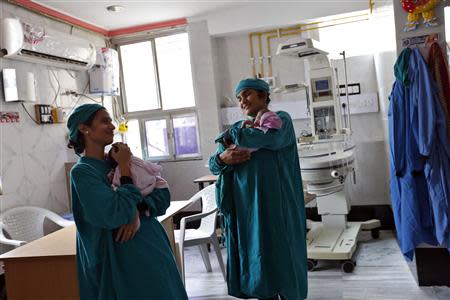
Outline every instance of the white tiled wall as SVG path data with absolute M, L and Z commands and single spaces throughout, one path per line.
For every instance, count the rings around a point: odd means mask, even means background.
M 69 210 L 69 203 L 66 189 L 64 163 L 68 161 L 75 161 L 76 157 L 71 150 L 66 147 L 66 124 L 36 125 L 28 116 L 20 104 L 0 102 L 0 111 L 18 111 L 20 115 L 20 123 L 0 123 L 0 173 L 3 179 L 3 189 L 4 195 L 0 196 L 0 212 L 16 206 L 29 205 L 43 207 L 61 213 Z M 61 86 L 62 91 L 69 89 L 82 93 L 88 81 L 87 71 L 69 71 L 37 64 L 33 64 L 6 59 L 0 59 L 0 68 L 15 68 L 17 73 L 28 71 L 34 72 L 36 81 L 37 103 L 44 104 L 51 104 L 57 91 L 58 84 L 51 72 L 55 74 Z M 102 37 L 41 16 L 1 0 L 0 17 L 14 16 L 33 23 L 48 26 L 54 29 L 79 36 L 90 41 L 98 46 L 104 46 L 105 42 Z M 57 100 L 59 105 L 68 107 L 74 104 L 74 99 L 70 96 L 58 96 Z M 34 104 L 25 103 L 25 106 L 34 118 Z

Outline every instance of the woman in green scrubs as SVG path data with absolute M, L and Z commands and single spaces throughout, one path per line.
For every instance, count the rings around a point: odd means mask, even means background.
M 220 135 L 216 140 L 218 147 L 216 153 L 209 159 L 209 168 L 213 174 L 219 175 L 217 186 L 217 200 L 219 209 L 224 214 L 226 242 L 228 258 L 227 265 L 228 293 L 239 298 L 245 298 L 298 300 L 307 298 L 306 222 L 302 184 L 295 134 L 291 118 L 288 113 L 280 111 L 276 113 L 282 120 L 282 129 L 270 129 L 265 133 L 257 128 L 242 127 L 243 120 L 233 124 L 230 129 Z M 254 119 L 258 112 L 267 109 L 269 101 L 269 86 L 261 79 L 245 79 L 238 84 L 235 91 L 241 108 L 250 119 Z M 259 149 L 251 154 L 246 148 Z
M 69 130 L 69 147 L 74 149 L 78 155 L 83 154 L 71 171 L 71 190 L 74 219 L 77 227 L 77 259 L 78 275 L 81 299 L 121 300 L 136 299 L 183 300 L 188 299 L 183 285 L 165 231 L 155 217 L 164 214 L 170 203 L 170 194 L 168 189 L 155 189 L 150 195 L 143 197 L 138 189 L 133 184 L 129 167 L 131 152 L 127 145 L 120 143 L 116 144 L 112 156 L 118 164 L 122 175 L 121 185 L 114 191 L 107 177 L 112 168 L 105 159 L 105 147 L 113 142 L 114 126 L 110 117 L 105 108 L 97 104 L 85 104 L 76 108 L 69 118 L 67 126 Z

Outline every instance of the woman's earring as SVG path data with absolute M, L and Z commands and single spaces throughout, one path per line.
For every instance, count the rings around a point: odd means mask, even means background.
M 88 130 L 87 132 L 86 130 L 86 134 L 89 134 Z

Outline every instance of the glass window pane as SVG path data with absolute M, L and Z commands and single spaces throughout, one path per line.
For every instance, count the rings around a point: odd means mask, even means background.
M 162 105 L 164 110 L 196 106 L 195 105 L 190 58 L 189 42 L 187 33 L 182 33 L 154 39 L 155 40 L 158 64 L 159 80 L 161 93 Z
M 450 6 L 446 6 L 444 9 L 445 27 L 446 41 L 449 42 L 450 42 Z
M 150 120 L 145 122 L 146 135 L 147 143 L 147 152 L 149 157 L 165 157 L 169 156 L 169 146 L 167 134 L 167 123 L 165 118 L 160 120 Z
M 138 120 L 129 120 L 127 124 L 128 126 L 128 131 L 125 135 L 126 142 L 130 148 L 133 155 L 142 159 L 143 157 L 141 140 L 140 135 L 140 131 L 139 124 Z
M 173 118 L 174 135 L 175 141 L 175 154 L 178 156 L 199 154 L 199 145 L 197 125 L 197 121 L 195 115 L 186 116 L 176 117 Z
M 158 99 L 152 47 L 150 41 L 120 46 L 120 51 L 122 63 L 123 77 L 126 99 L 127 111 L 132 112 L 155 109 L 159 108 L 159 104 Z

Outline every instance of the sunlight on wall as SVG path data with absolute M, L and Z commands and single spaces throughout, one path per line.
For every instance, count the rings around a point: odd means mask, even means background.
M 395 27 L 393 14 L 378 16 L 373 16 L 368 20 L 319 29 L 319 35 L 321 43 L 327 51 L 330 51 L 330 58 L 339 58 L 339 52 L 345 50 L 347 56 L 358 56 L 393 50 L 395 49 Z

